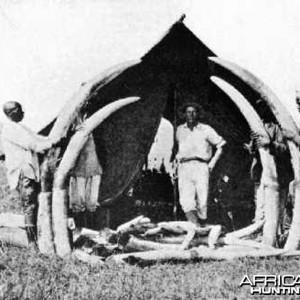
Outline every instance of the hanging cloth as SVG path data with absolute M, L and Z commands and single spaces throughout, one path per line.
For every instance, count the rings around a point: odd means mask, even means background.
M 91 212 L 95 211 L 98 205 L 99 188 L 101 183 L 102 169 L 97 156 L 95 143 L 92 134 L 87 138 L 88 139 L 80 153 L 75 166 L 70 173 L 69 193 L 70 199 L 70 207 L 74 213 L 81 212 L 86 210 Z

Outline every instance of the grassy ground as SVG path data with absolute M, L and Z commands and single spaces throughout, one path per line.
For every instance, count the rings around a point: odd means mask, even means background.
M 20 201 L 18 201 L 18 195 L 16 191 L 12 192 L 11 192 L 6 180 L 4 163 L 0 160 L 0 212 L 13 212 L 18 213 L 22 211 L 20 203 Z
M 201 262 L 157 264 L 142 267 L 136 266 L 118 266 L 111 264 L 103 266 L 92 267 L 83 263 L 69 259 L 64 260 L 53 257 L 47 257 L 22 248 L 14 247 L 1 244 L 0 249 L 0 299 L 253 299 L 257 297 L 251 296 L 248 288 L 239 288 L 239 284 L 245 274 L 251 275 L 260 274 L 298 274 L 300 262 L 296 259 L 245 259 L 228 262 L 217 262 L 205 261 Z M 10 193 L 6 185 L 5 179 L 1 176 L 0 212 L 7 211 L 21 211 L 16 196 Z
M 231 262 L 193 262 L 185 264 L 158 264 L 146 267 L 109 265 L 102 267 L 91 267 L 83 263 L 72 260 L 65 260 L 54 258 L 48 258 L 42 255 L 37 255 L 27 250 L 14 247 L 5 247 L 1 249 L 0 282 L 0 299 L 247 299 L 256 297 L 250 295 L 249 289 L 245 287 L 239 289 L 239 284 L 242 278 L 246 274 L 252 275 L 257 274 L 297 274 L 299 269 L 299 262 L 294 259 L 287 260 L 267 259 L 258 260 L 250 259 L 239 260 Z

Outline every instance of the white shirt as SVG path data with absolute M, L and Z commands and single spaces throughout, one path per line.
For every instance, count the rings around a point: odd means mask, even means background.
M 7 176 L 10 187 L 14 189 L 17 187 L 20 175 L 30 178 L 38 182 L 40 179 L 40 173 L 37 153 L 48 149 L 52 146 L 48 138 L 42 136 L 35 133 L 28 128 L 21 124 L 8 120 L 4 125 L 3 123 L 1 139 L 2 137 L 3 150 L 5 154 L 5 162 L 7 170 Z
M 212 156 L 212 148 L 223 142 L 223 138 L 217 134 L 217 132 L 210 126 L 205 124 L 199 123 L 191 130 L 186 123 L 179 126 L 177 130 L 176 137 L 177 142 L 179 147 L 177 157 L 179 159 L 184 158 L 188 158 L 197 157 L 202 159 L 208 162 Z

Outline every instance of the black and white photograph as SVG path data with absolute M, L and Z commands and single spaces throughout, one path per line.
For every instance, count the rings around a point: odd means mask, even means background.
M 300 2 L 296 0 L 126 0 L 0 0 L 0 299 L 160 299 L 299 299 L 300 293 Z

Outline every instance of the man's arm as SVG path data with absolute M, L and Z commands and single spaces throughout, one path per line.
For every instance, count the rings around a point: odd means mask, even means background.
M 248 142 L 250 143 L 245 143 L 244 142 L 243 147 L 250 155 L 254 155 L 256 153 L 257 149 L 256 144 L 254 138 L 250 138 L 252 139 Z
M 30 130 L 31 141 L 30 142 L 30 149 L 38 153 L 41 153 L 49 149 L 54 146 L 54 142 L 50 141 L 49 137 L 46 137 L 36 133 Z
M 220 157 L 223 151 L 223 148 L 226 143 L 226 142 L 227 141 L 223 140 L 218 144 L 216 146 L 217 149 L 214 155 L 208 164 L 208 167 L 210 171 L 212 171 Z
M 223 151 L 223 148 L 226 143 L 226 142 L 214 129 L 209 126 L 207 127 L 208 133 L 208 140 L 212 146 L 215 146 L 217 150 L 216 151 L 214 155 L 211 159 L 208 164 L 209 170 L 212 171 L 220 157 Z
M 178 152 L 178 144 L 176 140 L 175 140 L 173 145 L 172 152 L 170 157 L 170 161 L 171 163 L 175 160 L 177 152 Z
M 40 139 L 40 136 L 35 133 L 30 131 L 25 128 L 15 126 L 17 127 L 11 128 L 6 128 L 8 129 L 3 132 L 3 138 L 13 144 L 17 145 L 22 148 L 26 150 L 32 150 L 32 151 L 40 153 L 52 147 L 52 144 L 48 138 L 42 139 Z
M 179 148 L 179 144 L 178 140 L 179 142 L 178 135 L 179 137 L 180 126 L 179 126 L 176 131 L 174 135 L 174 138 L 172 151 L 171 155 L 170 160 L 171 163 L 175 163 L 176 156 L 178 152 Z
M 268 136 L 264 136 L 256 135 L 256 140 L 258 148 L 269 147 L 271 151 L 273 151 L 277 153 L 282 153 L 286 151 L 287 149 L 287 145 L 281 130 L 277 124 L 272 123 L 268 123 L 264 125 L 266 132 Z
M 256 133 L 252 133 L 251 136 L 251 137 L 253 141 L 253 146 L 254 144 L 256 148 L 262 148 L 269 147 L 269 146 L 271 142 L 269 135 L 265 134 L 266 135 L 261 135 Z
M 299 148 L 300 146 L 300 136 L 299 134 L 295 134 L 291 131 L 287 129 L 282 129 L 282 131 L 284 138 L 288 141 L 293 141 Z

